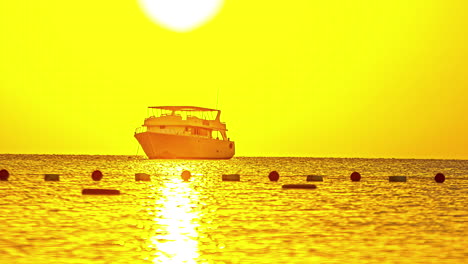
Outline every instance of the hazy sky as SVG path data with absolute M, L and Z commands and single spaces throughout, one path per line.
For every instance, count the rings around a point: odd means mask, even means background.
M 93 154 L 136 154 L 138 145 L 133 135 L 135 128 L 142 124 L 148 106 L 167 105 L 190 105 L 215 108 L 218 88 L 222 121 L 227 122 L 229 137 L 236 142 L 237 156 L 379 157 L 396 158 L 447 158 L 468 159 L 468 104 L 468 48 L 467 1 L 400 0 L 388 1 L 322 1 L 304 0 L 286 1 L 246 0 L 226 1 L 218 14 L 206 24 L 190 32 L 176 32 L 153 23 L 142 10 L 138 1 L 66 1 L 51 0 L 47 1 L 1 1 L 0 6 L 0 153 Z

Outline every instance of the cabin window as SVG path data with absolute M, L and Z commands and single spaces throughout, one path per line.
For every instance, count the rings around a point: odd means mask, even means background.
M 199 135 L 206 136 L 208 136 L 208 130 L 206 129 L 199 129 Z
M 161 128 L 159 129 L 165 129 L 167 127 L 163 125 L 159 127 Z

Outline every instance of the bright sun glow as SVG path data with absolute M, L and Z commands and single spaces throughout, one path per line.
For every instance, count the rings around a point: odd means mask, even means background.
M 139 0 L 142 7 L 147 14 L 153 21 L 162 26 L 175 31 L 182 32 L 189 31 L 203 24 L 217 14 L 224 0 Z

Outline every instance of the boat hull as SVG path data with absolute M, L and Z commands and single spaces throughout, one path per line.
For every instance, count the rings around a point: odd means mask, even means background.
M 135 137 L 142 147 L 149 159 L 229 159 L 233 157 L 235 152 L 235 147 L 234 142 L 225 140 L 209 139 L 207 138 L 177 135 L 149 132 L 135 133 Z

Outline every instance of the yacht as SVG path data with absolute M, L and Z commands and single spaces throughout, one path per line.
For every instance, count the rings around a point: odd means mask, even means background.
M 153 106 L 148 108 L 149 116 L 144 120 L 144 124 L 141 127 L 137 128 L 134 135 L 149 159 L 229 159 L 233 157 L 235 153 L 235 143 L 227 137 L 227 133 L 226 124 L 220 121 L 221 110 L 190 106 Z

